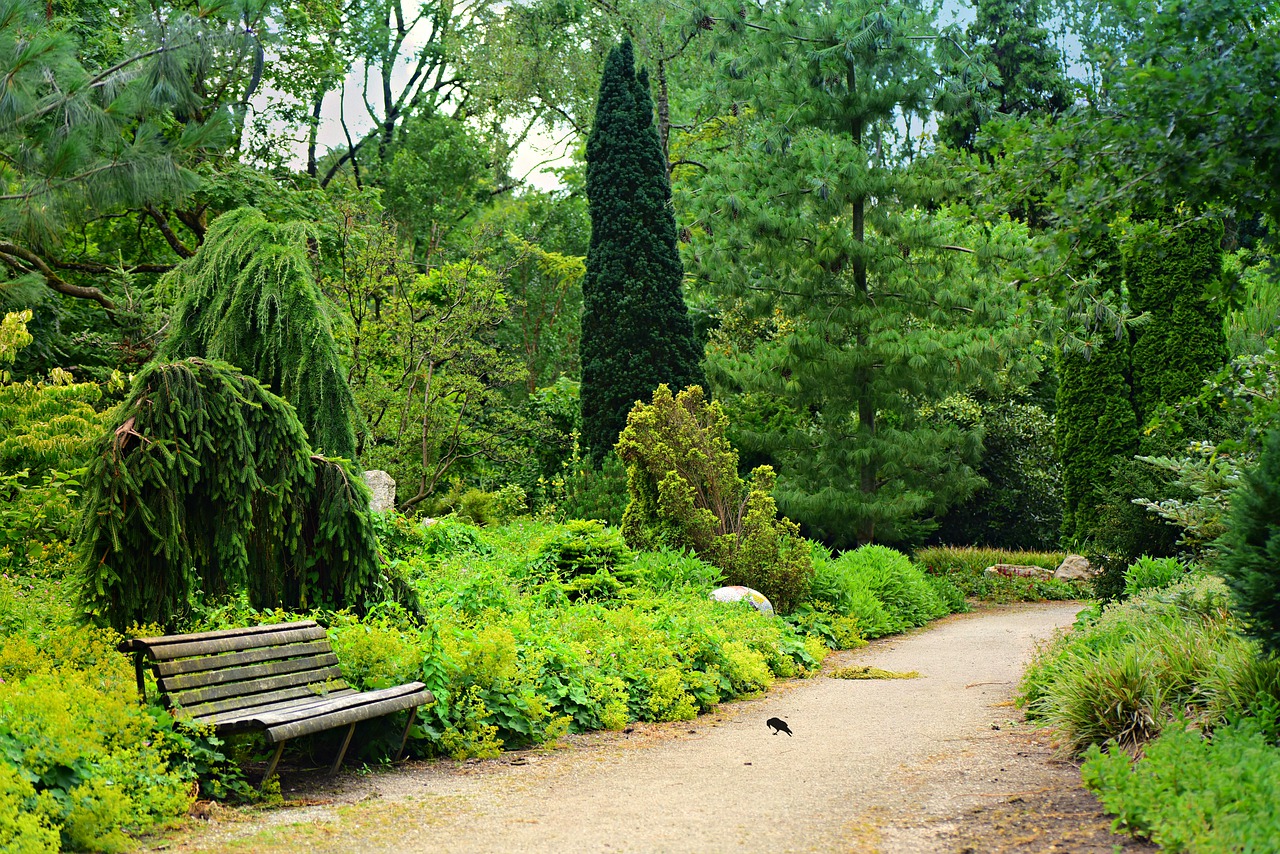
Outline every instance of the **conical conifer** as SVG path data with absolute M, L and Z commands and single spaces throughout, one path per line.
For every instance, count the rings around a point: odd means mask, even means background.
M 1199 221 L 1171 230 L 1162 229 L 1158 223 L 1149 223 L 1131 243 L 1125 270 L 1133 309 L 1150 314 L 1150 321 L 1135 331 L 1132 350 L 1134 402 L 1142 421 L 1150 420 L 1160 405 L 1171 405 L 1200 391 L 1206 378 L 1221 369 L 1227 360 L 1223 305 L 1210 299 L 1210 293 L 1222 273 L 1222 223 L 1213 221 Z
M 596 465 L 614 445 L 630 410 L 637 400 L 648 400 L 660 383 L 676 389 L 704 383 L 700 351 L 682 294 L 683 275 L 665 160 L 653 121 L 653 108 L 645 73 L 636 76 L 631 41 L 626 39 L 608 55 L 602 79 L 594 127 L 587 144 L 587 192 L 592 231 L 583 290 L 584 302 L 581 337 L 583 442 Z

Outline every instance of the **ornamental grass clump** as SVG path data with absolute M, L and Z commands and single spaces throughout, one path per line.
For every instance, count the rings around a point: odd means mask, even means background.
M 1272 670 L 1244 665 L 1246 659 L 1257 654 L 1257 646 L 1238 634 L 1238 624 L 1226 609 L 1226 589 L 1218 578 L 1191 576 L 1168 587 L 1145 590 L 1126 602 L 1106 606 L 1097 617 L 1088 617 L 1072 631 L 1041 647 L 1023 677 L 1019 700 L 1030 718 L 1056 729 L 1066 745 L 1078 753 L 1092 744 L 1114 742 L 1133 747 L 1157 735 L 1180 716 L 1210 728 L 1231 714 L 1248 710 L 1260 694 L 1270 694 L 1278 679 Z

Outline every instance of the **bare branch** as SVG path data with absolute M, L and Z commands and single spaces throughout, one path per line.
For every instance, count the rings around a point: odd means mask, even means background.
M 0 259 L 16 270 L 27 272 L 32 271 L 17 262 L 17 258 L 44 276 L 47 285 L 56 292 L 73 297 L 92 300 L 100 304 L 113 318 L 117 306 L 98 288 L 75 285 L 65 281 L 39 256 L 27 249 L 8 242 L 0 242 Z

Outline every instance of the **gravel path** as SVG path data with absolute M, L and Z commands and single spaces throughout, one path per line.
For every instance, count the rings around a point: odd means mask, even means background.
M 826 669 L 854 664 L 921 673 L 918 679 L 865 681 L 820 677 L 780 685 L 760 699 L 731 704 L 693 722 L 636 727 L 633 733 L 574 737 L 566 749 L 505 755 L 489 762 L 410 763 L 396 772 L 361 777 L 353 773 L 301 793 L 302 806 L 251 815 L 221 813 L 205 827 L 169 840 L 168 850 L 278 850 L 482 852 L 565 852 L 946 851 L 1108 851 L 1125 840 L 1109 836 L 1093 798 L 1079 789 L 1077 770 L 1052 759 L 1042 739 L 1031 733 L 1009 701 L 1036 641 L 1073 622 L 1078 603 L 1052 603 L 997 608 L 948 618 L 919 631 L 831 657 Z M 795 736 L 772 735 L 764 721 L 773 715 L 786 719 Z

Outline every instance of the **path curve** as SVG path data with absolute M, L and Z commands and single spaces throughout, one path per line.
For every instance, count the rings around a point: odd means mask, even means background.
M 411 763 L 394 773 L 341 778 L 332 793 L 307 793 L 316 806 L 278 810 L 245 822 L 218 822 L 175 846 L 182 850 L 283 850 L 435 852 L 653 852 L 860 851 L 907 852 L 997 850 L 963 844 L 965 816 L 1079 784 L 1075 768 L 1047 766 L 1048 749 L 1030 736 L 1010 700 L 1036 641 L 1073 622 L 1080 603 L 1045 603 L 995 608 L 946 618 L 924 629 L 830 657 L 827 668 L 857 664 L 922 673 L 919 679 L 864 681 L 821 677 L 784 683 L 762 698 L 722 706 L 720 711 L 686 723 L 638 726 L 632 735 L 602 734 L 575 738 L 569 749 L 515 754 L 482 763 Z M 786 719 L 795 736 L 772 735 L 764 722 L 773 715 Z

